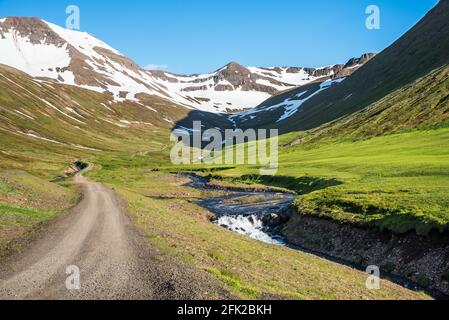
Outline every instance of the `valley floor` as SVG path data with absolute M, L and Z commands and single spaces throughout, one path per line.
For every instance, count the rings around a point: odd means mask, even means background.
M 307 299 L 429 299 L 425 293 L 413 291 L 384 280 L 379 291 L 366 289 L 367 274 L 308 253 L 259 242 L 211 223 L 212 213 L 198 205 L 198 199 L 211 199 L 216 191 L 189 188 L 189 179 L 175 174 L 188 171 L 204 173 L 217 188 L 285 190 L 296 193 L 281 233 L 286 241 L 362 267 L 372 263 L 391 273 L 408 279 L 424 288 L 449 293 L 449 106 L 448 25 L 449 1 L 441 1 L 415 27 L 384 51 L 337 85 L 327 88 L 328 82 L 310 84 L 272 97 L 258 109 L 234 116 L 205 113 L 184 107 L 216 104 L 217 93 L 230 86 L 219 82 L 213 97 L 194 97 L 191 85 L 199 88 L 221 77 L 230 78 L 259 73 L 279 73 L 275 70 L 246 69 L 234 63 L 202 79 L 194 76 L 184 85 L 168 73 L 143 71 L 131 61 L 88 37 L 79 43 L 54 26 L 36 19 L 10 18 L 0 22 L 4 28 L 3 45 L 11 49 L 13 59 L 0 66 L 0 298 L 125 298 L 162 299 L 190 298 Z M 274 176 L 261 176 L 261 165 L 211 166 L 204 165 L 176 166 L 170 161 L 173 129 L 189 128 L 193 119 L 204 121 L 202 128 L 279 128 L 279 169 Z M 26 50 L 18 52 L 16 32 L 29 36 L 34 47 L 57 46 L 63 57 L 74 59 L 67 67 L 43 69 L 34 76 L 52 74 L 51 78 L 35 78 L 8 65 L 19 67 Z M 86 287 L 78 294 L 63 289 L 66 264 L 79 264 Z M 95 168 L 74 179 L 64 178 L 68 165 L 78 162 L 95 164 Z M 243 144 L 249 156 L 257 154 L 254 143 Z M 250 94 L 239 82 L 232 90 Z M 65 82 L 61 74 L 70 71 L 74 78 Z M 298 71 L 281 69 L 280 74 L 290 76 Z M 178 93 L 182 86 L 188 94 L 180 100 Z M 71 45 L 69 58 L 63 44 Z M 257 88 L 269 93 L 259 80 Z M 74 81 L 84 86 L 65 85 Z M 223 110 L 233 105 L 229 105 L 213 108 Z
M 231 297 L 257 299 L 428 299 L 425 294 L 411 291 L 384 280 L 380 290 L 368 290 L 365 285 L 367 277 L 365 273 L 311 255 L 286 248 L 270 245 L 239 235 L 210 223 L 211 213 L 194 204 L 195 200 L 210 196 L 209 192 L 196 190 L 186 186 L 188 179 L 170 174 L 135 168 L 109 169 L 99 167 L 87 173 L 90 179 L 98 181 L 110 187 L 122 200 L 118 201 L 112 192 L 98 184 L 76 177 L 89 191 L 70 214 L 46 216 L 44 226 L 37 228 L 42 222 L 32 221 L 29 228 L 34 230 L 32 240 L 9 252 L 0 265 L 1 298 L 79 298 L 202 299 L 227 298 Z M 80 266 L 81 285 L 86 291 L 74 292 L 66 291 L 64 285 L 66 264 Z M 3 239 L 8 244 L 8 240 L 30 238 L 30 232 Z M 63 190 L 75 190 L 61 184 L 48 183 L 52 187 Z M 2 228 L 8 225 L 4 222 L 6 214 L 2 213 Z M 123 213 L 126 208 L 131 220 Z
M 212 213 L 197 206 L 194 202 L 201 198 L 211 196 L 208 191 L 195 190 L 187 186 L 190 179 L 159 172 L 154 172 L 147 169 L 127 169 L 99 170 L 89 173 L 91 178 L 111 186 L 128 204 L 128 209 L 133 221 L 145 234 L 150 242 L 162 250 L 180 257 L 188 264 L 209 273 L 222 281 L 223 285 L 239 298 L 264 299 L 286 298 L 291 299 L 422 299 L 427 295 L 408 290 L 385 280 L 379 290 L 368 290 L 366 286 L 367 274 L 296 250 L 266 244 L 234 233 L 211 223 Z

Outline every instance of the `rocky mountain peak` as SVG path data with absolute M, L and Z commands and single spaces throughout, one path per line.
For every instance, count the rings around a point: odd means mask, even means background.
M 356 58 L 352 58 L 345 64 L 343 68 L 350 68 L 364 64 L 373 58 L 376 54 L 374 53 L 366 53 L 361 56 L 362 57 Z
M 35 44 L 39 44 L 43 43 L 50 44 L 58 46 L 62 46 L 65 42 L 60 36 L 53 31 L 51 29 L 45 22 L 37 18 L 31 17 L 6 17 L 0 24 L 0 38 L 4 39 L 6 38 L 5 34 L 9 32 L 13 32 L 17 35 L 24 38 L 28 39 L 30 43 Z
M 245 67 L 235 62 L 231 62 L 224 67 L 218 71 L 214 78 L 215 83 L 218 84 L 223 81 L 227 81 L 234 87 L 238 87 L 243 86 L 250 80 L 251 76 L 251 72 Z
M 245 68 L 242 65 L 234 61 L 232 61 L 227 64 L 226 64 L 224 68 L 233 69 Z

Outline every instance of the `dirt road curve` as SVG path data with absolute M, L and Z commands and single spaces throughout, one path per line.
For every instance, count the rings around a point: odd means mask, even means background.
M 176 258 L 163 253 L 150 246 L 140 233 L 135 230 L 113 192 L 100 184 L 91 182 L 79 174 L 74 180 L 84 187 L 84 198 L 71 214 L 61 218 L 53 224 L 23 252 L 9 258 L 0 265 L 0 299 L 193 299 L 224 298 L 228 296 L 217 281 L 201 270 L 185 265 Z M 69 276 L 66 272 L 69 266 L 76 266 L 80 272 L 80 290 L 68 290 L 65 282 Z M 73 289 L 77 281 L 69 283 Z

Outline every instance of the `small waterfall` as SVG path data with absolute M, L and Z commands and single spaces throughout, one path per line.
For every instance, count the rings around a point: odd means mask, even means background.
M 290 193 L 242 191 L 237 191 L 224 189 L 219 191 L 217 196 L 212 197 L 199 200 L 197 203 L 215 214 L 214 223 L 229 230 L 269 244 L 284 246 L 288 245 L 278 233 L 277 227 L 283 224 L 286 219 L 282 215 L 296 196 Z M 209 187 L 207 179 L 199 176 L 189 174 L 187 175 L 191 180 L 188 186 L 201 190 L 212 190 L 216 192 L 218 191 Z
M 228 215 L 223 215 L 218 218 L 215 223 L 230 230 L 257 240 L 270 244 L 281 245 L 285 245 L 285 244 L 281 237 L 273 235 L 268 234 L 266 229 L 260 216 L 256 215 L 251 215 L 247 216 L 241 215 L 236 216 Z

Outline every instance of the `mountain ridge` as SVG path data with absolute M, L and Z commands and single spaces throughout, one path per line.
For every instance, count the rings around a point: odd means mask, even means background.
M 359 65 L 349 65 L 351 61 L 359 61 L 363 58 L 353 58 L 346 63 L 319 68 L 289 67 L 274 67 L 270 68 L 246 67 L 235 62 L 231 62 L 211 73 L 206 74 L 178 75 L 170 72 L 146 70 L 104 42 L 85 32 L 71 31 L 35 17 L 8 17 L 0 20 L 0 48 L 3 53 L 0 57 L 0 63 L 11 66 L 37 78 L 49 78 L 61 83 L 78 86 L 103 93 L 107 91 L 115 101 L 138 100 L 137 96 L 142 93 L 158 96 L 186 108 L 215 113 L 227 113 L 254 107 L 272 96 L 289 89 L 315 81 L 322 77 L 331 77 L 342 72 L 346 74 L 352 73 Z
M 297 67 L 286 66 L 282 67 L 247 67 L 233 61 L 211 73 L 186 75 L 180 75 L 165 71 L 148 71 L 154 76 L 165 81 L 163 85 L 180 94 L 187 93 L 196 101 L 208 104 L 211 111 L 232 113 L 239 110 L 250 109 L 258 105 L 273 96 L 285 91 L 323 79 L 345 76 L 350 75 L 373 57 L 375 53 L 367 53 L 358 58 L 352 58 L 345 64 L 337 64 L 319 68 Z M 238 95 L 233 97 L 231 92 L 226 96 L 219 93 L 233 91 L 240 91 L 245 92 L 246 96 Z

